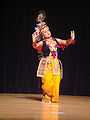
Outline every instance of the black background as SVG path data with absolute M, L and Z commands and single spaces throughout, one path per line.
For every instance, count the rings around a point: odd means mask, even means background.
M 34 30 L 35 24 L 32 14 L 38 8 L 17 7 L 10 8 L 8 7 L 3 7 L 2 10 L 1 24 L 2 26 L 1 39 L 1 43 L 0 70 L 0 92 L 3 93 L 41 93 L 40 84 L 41 86 L 40 78 L 36 78 L 36 72 L 38 64 L 37 55 L 36 51 L 32 48 L 32 44 L 31 35 Z M 61 83 L 60 89 L 60 93 L 62 94 L 71 95 L 85 95 L 89 96 L 90 94 L 90 52 L 89 54 L 90 48 L 90 21 L 89 8 L 45 8 L 45 9 L 47 13 L 47 22 L 49 26 L 53 36 L 59 38 L 66 39 L 70 37 L 70 30 L 75 30 L 76 36 L 76 41 L 77 39 L 76 45 L 72 46 L 70 46 L 63 51 L 61 56 L 61 60 L 63 64 L 64 72 L 64 77 Z M 59 56 L 60 58 L 60 54 L 59 52 Z

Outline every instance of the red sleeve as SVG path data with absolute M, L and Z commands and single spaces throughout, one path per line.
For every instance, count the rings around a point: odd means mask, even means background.
M 36 49 L 38 51 L 42 51 L 42 46 L 37 46 L 37 43 L 33 43 L 33 45 L 32 45 L 34 49 Z

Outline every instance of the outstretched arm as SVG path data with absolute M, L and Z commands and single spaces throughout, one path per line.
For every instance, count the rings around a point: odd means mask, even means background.
M 75 34 L 74 30 L 70 32 L 72 33 L 71 34 L 69 39 L 65 40 L 59 39 L 60 38 L 55 38 L 58 43 L 60 47 L 64 49 L 66 47 L 67 47 L 72 44 L 75 44 Z

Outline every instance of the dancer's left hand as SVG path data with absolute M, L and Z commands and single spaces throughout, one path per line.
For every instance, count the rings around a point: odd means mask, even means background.
M 73 31 L 75 30 L 71 31 L 71 39 L 74 40 L 75 38 L 75 31 Z

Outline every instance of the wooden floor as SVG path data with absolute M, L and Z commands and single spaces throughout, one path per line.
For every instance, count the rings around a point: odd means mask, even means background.
M 90 97 L 86 96 L 71 96 L 61 95 L 59 103 L 42 103 L 41 100 L 41 95 L 39 94 L 0 94 L 0 120 L 90 120 Z

